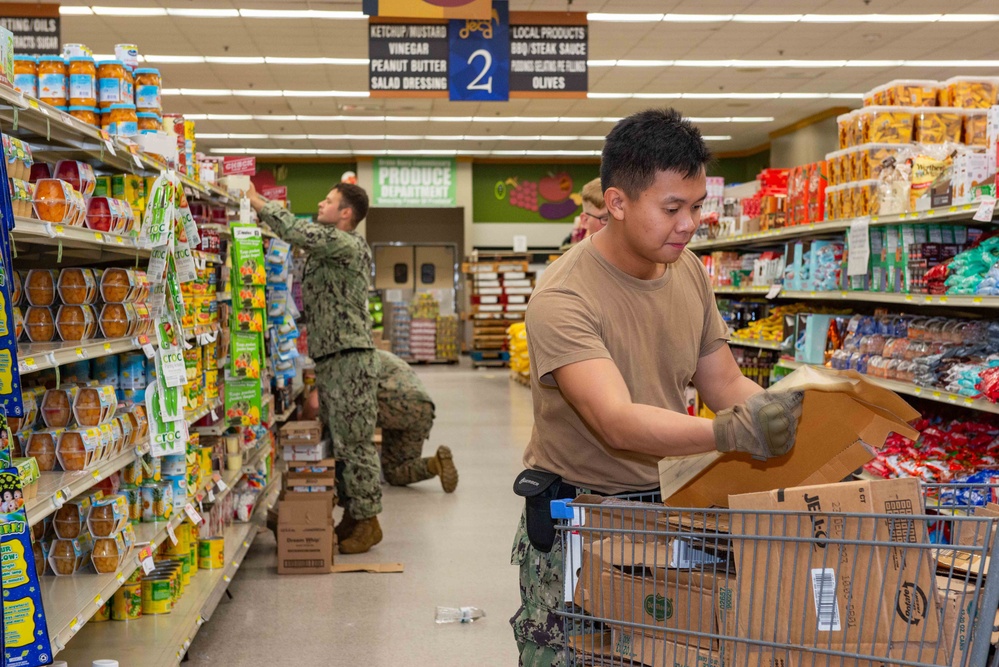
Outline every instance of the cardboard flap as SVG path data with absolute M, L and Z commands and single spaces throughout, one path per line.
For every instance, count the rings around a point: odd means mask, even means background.
M 670 550 L 667 545 L 660 542 L 634 542 L 627 536 L 623 534 L 595 542 L 587 547 L 592 554 L 605 564 L 620 568 L 638 568 L 661 569 L 667 568 L 670 562 Z
M 771 387 L 768 391 L 813 391 L 836 392 L 852 396 L 872 409 L 885 414 L 886 419 L 893 418 L 904 424 L 914 421 L 920 417 L 920 413 L 894 392 L 873 383 L 865 376 L 855 371 L 839 371 L 813 366 L 802 366 Z
M 331 504 L 328 499 L 319 498 L 315 499 L 282 500 L 279 507 L 279 523 L 284 525 L 307 526 L 324 526 L 329 524 L 331 520 Z

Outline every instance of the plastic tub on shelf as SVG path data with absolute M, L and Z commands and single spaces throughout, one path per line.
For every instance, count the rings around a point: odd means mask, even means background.
M 915 114 L 914 107 L 888 106 L 873 106 L 861 109 L 856 112 L 859 118 L 858 122 L 863 140 L 854 144 L 873 143 L 909 144 L 912 140 Z
M 915 122 L 913 136 L 915 142 L 923 144 L 938 144 L 948 142 L 957 143 L 961 142 L 964 115 L 961 109 L 954 107 L 941 107 L 929 108 L 926 107 L 915 109 Z
M 888 100 L 888 84 L 883 84 L 863 94 L 863 103 L 865 107 L 870 106 L 882 106 L 890 104 Z
M 872 143 L 859 146 L 852 154 L 853 160 L 853 167 L 852 171 L 853 179 L 858 181 L 870 179 L 876 177 L 884 160 L 898 155 L 902 147 L 898 144 L 884 143 Z
M 963 124 L 962 141 L 965 145 L 979 147 L 987 147 L 988 113 L 988 109 L 963 109 Z
M 890 82 L 884 86 L 886 93 L 886 99 L 885 104 L 893 106 L 932 107 L 937 105 L 940 82 L 933 80 L 917 80 L 899 79 Z
M 96 184 L 96 178 L 93 169 L 90 164 L 74 160 L 61 160 L 56 163 L 54 174 L 54 178 L 63 180 L 70 184 L 73 188 L 85 197 L 89 197 L 93 194 Z
M 939 99 L 940 106 L 949 106 L 963 108 L 973 108 L 986 109 L 993 105 L 999 103 L 999 77 L 979 77 L 957 76 L 942 82 Z
M 79 226 L 85 218 L 86 209 L 84 197 L 67 182 L 59 179 L 40 179 L 35 184 L 34 210 L 38 219 L 44 222 L 74 226 Z

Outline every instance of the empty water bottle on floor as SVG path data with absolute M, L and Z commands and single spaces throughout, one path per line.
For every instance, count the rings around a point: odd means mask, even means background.
M 458 608 L 437 606 L 435 621 L 439 624 L 452 623 L 471 623 L 486 616 L 485 612 L 481 609 L 474 607 L 462 607 Z

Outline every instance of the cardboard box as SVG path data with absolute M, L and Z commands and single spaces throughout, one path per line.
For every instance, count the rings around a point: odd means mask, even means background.
M 575 603 L 597 618 L 605 619 L 614 628 L 614 621 L 650 626 L 644 633 L 658 637 L 669 637 L 678 641 L 705 648 L 717 647 L 712 639 L 685 634 L 689 632 L 733 635 L 736 627 L 732 597 L 734 581 L 727 576 L 709 571 L 666 569 L 670 551 L 664 544 L 653 542 L 632 542 L 620 536 L 584 546 L 579 577 L 573 599 Z
M 308 445 L 313 445 L 319 442 L 322 438 L 322 423 L 317 420 L 313 421 L 291 421 L 284 424 L 279 431 L 280 439 L 281 444 L 285 446 Z
M 643 664 L 652 667 L 724 667 L 728 663 L 718 649 L 700 649 L 683 641 L 678 642 L 633 631 L 614 628 L 612 632 L 613 650 L 615 656 L 631 661 L 624 664 Z
M 928 543 L 926 523 L 903 517 L 925 514 L 918 479 L 897 479 L 799 487 L 730 497 L 732 509 L 752 511 L 732 517 L 733 550 L 738 574 L 739 637 L 817 646 L 832 645 L 862 646 L 904 640 L 936 643 L 940 635 L 940 611 L 936 596 L 935 563 L 930 549 L 919 549 L 908 545 Z M 828 539 L 899 543 L 900 547 L 826 544 Z M 837 513 L 898 515 L 899 519 L 869 519 L 837 516 Z M 796 515 L 766 516 L 750 512 L 775 510 L 800 513 Z M 769 542 L 771 535 L 803 538 L 799 541 Z M 739 539 L 741 534 L 764 539 Z
M 329 457 L 329 445 L 328 441 L 324 440 L 315 444 L 309 445 L 284 445 L 282 451 L 282 457 L 285 461 L 306 462 L 320 462 Z
M 336 475 L 335 466 L 329 467 L 323 466 L 309 467 L 302 467 L 290 468 L 284 474 L 283 479 L 286 489 L 294 486 L 309 487 L 328 487 L 335 488 L 336 484 Z
M 919 434 L 908 424 L 919 417 L 919 413 L 893 392 L 875 385 L 859 373 L 802 367 L 784 379 L 777 387 L 840 387 L 841 391 L 806 390 L 794 448 L 785 456 L 763 462 L 741 453 L 722 454 L 717 452 L 685 457 L 667 457 L 659 462 L 661 491 L 667 505 L 675 507 L 728 507 L 728 495 L 768 491 L 779 485 L 804 486 L 839 482 L 874 458 L 870 448 L 880 449 L 891 431 L 915 440 Z
M 972 609 L 976 602 L 975 584 L 946 576 L 937 576 L 937 585 L 943 610 L 944 636 L 948 639 L 944 642 L 948 649 L 954 649 L 951 663 L 952 667 L 961 667 L 966 652 L 970 651 L 974 636 L 975 622 L 986 623 L 988 616 L 980 609 Z M 999 643 L 999 611 L 997 611 L 992 624 L 990 642 L 994 645 Z M 977 611 L 979 616 L 977 620 L 972 611 Z
M 278 574 L 318 574 L 329 573 L 334 563 L 334 544 L 333 503 L 331 498 L 318 494 L 305 494 L 285 493 L 279 504 L 279 514 L 277 540 L 278 546 Z

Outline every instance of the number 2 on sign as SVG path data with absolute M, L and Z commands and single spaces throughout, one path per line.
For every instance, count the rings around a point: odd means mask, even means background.
M 484 59 L 484 65 L 478 76 L 469 83 L 467 87 L 468 90 L 485 90 L 492 94 L 492 89 L 493 77 L 491 76 L 483 83 L 479 83 L 492 67 L 492 56 L 490 52 L 484 49 L 480 49 L 473 52 L 468 59 L 467 64 L 471 65 L 474 60 L 480 56 Z

